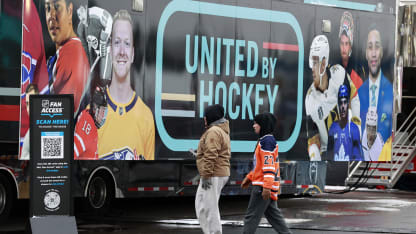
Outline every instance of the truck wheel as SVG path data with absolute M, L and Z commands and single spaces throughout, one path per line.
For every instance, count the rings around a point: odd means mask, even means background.
M 114 186 L 110 177 L 101 173 L 96 175 L 92 178 L 88 187 L 87 194 L 87 201 L 91 209 L 96 213 L 103 214 L 109 210 L 111 203 L 114 198 Z
M 13 194 L 13 189 L 7 177 L 0 173 L 0 222 L 2 222 L 6 221 L 9 216 L 15 198 L 14 198 Z

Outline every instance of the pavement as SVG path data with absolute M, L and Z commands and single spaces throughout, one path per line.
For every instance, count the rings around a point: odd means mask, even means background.
M 336 194 L 344 189 L 343 187 L 326 187 L 326 193 L 309 196 L 299 196 L 281 197 L 278 202 L 288 224 L 294 234 L 319 233 L 331 234 L 340 233 L 358 234 L 369 233 L 416 233 L 416 192 L 409 192 L 398 190 L 361 189 L 343 194 Z M 76 212 L 76 219 L 79 233 L 121 233 L 125 234 L 134 233 L 166 234 L 177 233 L 202 233 L 195 215 L 193 197 L 171 197 L 167 198 L 125 199 L 116 199 L 112 208 L 106 215 L 97 215 L 87 212 Z M 223 233 L 242 233 L 243 221 L 249 198 L 248 196 L 228 196 L 220 198 L 220 209 L 223 226 Z M 7 225 L 0 225 L 0 233 L 23 233 L 24 226 L 28 219 L 27 215 L 23 217 L 15 214 Z M 268 223 L 266 219 L 262 220 L 256 233 L 276 233 Z M 27 201 L 26 205 L 21 203 L 19 209 L 28 213 Z M 79 210 L 79 205 L 76 205 L 76 210 Z

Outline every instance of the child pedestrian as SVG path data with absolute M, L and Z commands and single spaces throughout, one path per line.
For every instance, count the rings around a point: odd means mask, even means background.
M 288 227 L 279 208 L 277 206 L 277 202 L 280 185 L 280 176 L 278 152 L 278 146 L 273 135 L 276 119 L 271 113 L 263 113 L 255 116 L 253 128 L 255 132 L 260 137 L 254 153 L 254 169 L 246 176 L 241 185 L 243 189 L 247 189 L 251 183 L 253 186 L 247 211 L 244 221 L 244 234 L 253 234 L 256 230 L 263 214 L 265 214 L 265 216 L 274 229 L 279 233 L 290 234 L 291 232 Z

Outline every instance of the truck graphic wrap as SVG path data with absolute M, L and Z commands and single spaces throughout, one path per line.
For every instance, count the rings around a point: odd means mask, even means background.
M 25 89 L 31 83 L 36 83 L 40 94 L 74 94 L 75 138 L 75 159 L 130 160 L 193 160 L 188 151 L 197 149 L 199 140 L 204 131 L 203 111 L 208 105 L 219 104 L 225 108 L 225 117 L 230 123 L 231 151 L 234 160 L 250 160 L 258 139 L 252 128 L 254 115 L 265 112 L 272 112 L 277 120 L 275 132 L 281 160 L 302 161 L 385 161 L 391 160 L 391 151 L 393 124 L 394 34 L 385 32 L 386 27 L 395 28 L 395 4 L 385 1 L 376 5 L 368 1 L 279 1 L 275 0 L 253 1 L 198 1 L 184 0 L 162 1 L 143 1 L 143 10 L 133 7 L 130 1 L 66 1 L 32 0 L 33 10 L 38 16 L 41 29 L 41 46 L 35 46 L 41 57 L 37 61 L 27 48 L 37 41 L 27 38 L 36 31 L 27 30 L 26 16 L 23 23 L 23 34 L 20 138 L 21 148 L 28 129 L 28 116 L 26 112 Z M 58 21 L 53 18 L 56 14 L 63 18 Z
M 180 119 L 184 121 L 192 121 L 203 118 L 203 110 L 207 105 L 222 104 L 233 126 L 239 126 L 232 134 L 231 148 L 233 152 L 252 152 L 257 139 L 244 140 L 244 133 L 250 132 L 251 123 L 255 115 L 264 112 L 277 113 L 284 110 L 278 100 L 284 97 L 279 92 L 280 79 L 288 79 L 280 75 L 290 72 L 285 65 L 283 58 L 296 57 L 299 71 L 292 71 L 297 89 L 297 95 L 292 100 L 288 96 L 285 104 L 295 106 L 294 113 L 285 113 L 294 116 L 295 126 L 288 138 L 278 142 L 280 151 L 285 153 L 291 149 L 299 134 L 302 116 L 303 72 L 302 60 L 304 56 L 303 39 L 298 21 L 290 13 L 218 4 L 188 1 L 174 1 L 165 8 L 158 27 L 156 54 L 155 116 L 157 128 L 162 140 L 168 148 L 174 151 L 185 151 L 191 148 L 197 149 L 200 134 L 198 130 L 191 135 L 196 139 L 178 139 L 173 132 L 169 133 L 169 125 L 173 125 Z M 222 18 L 221 24 L 232 24 L 237 19 L 252 21 L 256 24 L 286 32 L 285 38 L 273 35 L 273 39 L 280 39 L 280 41 L 270 41 L 272 35 L 267 32 L 257 37 L 256 41 L 233 38 L 222 37 L 203 33 L 193 34 L 193 27 L 176 46 L 185 48 L 185 62 L 186 70 L 181 77 L 176 77 L 169 74 L 169 67 L 164 71 L 163 49 L 165 45 L 164 38 L 168 36 L 169 20 L 173 21 L 183 12 L 204 15 L 211 18 L 218 17 Z M 162 108 L 163 104 L 172 100 L 179 102 L 192 102 L 187 106 L 179 104 L 174 107 L 182 106 L 189 109 L 185 110 Z M 193 89 L 188 91 L 195 93 L 183 93 L 174 89 L 179 85 Z M 183 83 L 170 85 L 171 79 Z M 179 53 L 177 59 L 184 60 Z M 289 44 L 285 41 L 296 39 Z

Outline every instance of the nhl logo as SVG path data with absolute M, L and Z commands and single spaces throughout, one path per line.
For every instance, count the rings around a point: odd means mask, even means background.
M 119 107 L 119 115 L 122 115 L 123 113 L 123 108 L 121 107 Z

